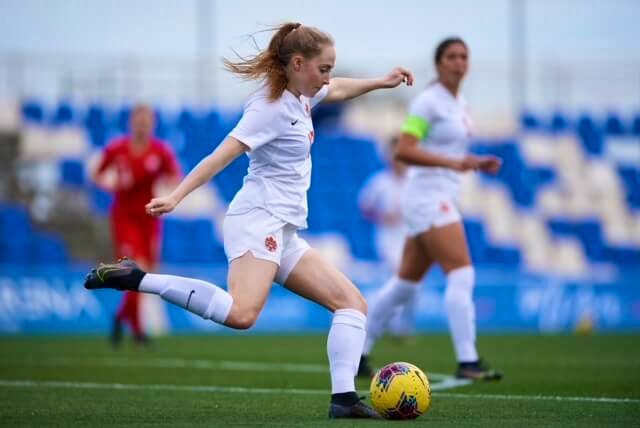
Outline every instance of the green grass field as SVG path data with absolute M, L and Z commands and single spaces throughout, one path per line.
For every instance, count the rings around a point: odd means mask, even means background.
M 367 421 L 332 421 L 327 419 L 329 383 L 324 336 L 202 336 L 159 338 L 151 350 L 127 345 L 119 350 L 110 349 L 103 337 L 0 337 L 0 426 L 137 426 L 193 427 L 198 426 L 365 426 L 385 424 L 452 426 L 559 426 L 640 426 L 640 337 L 629 335 L 597 336 L 485 336 L 480 339 L 480 351 L 496 367 L 505 371 L 505 377 L 500 383 L 479 383 L 451 388 L 446 380 L 455 367 L 448 336 L 419 336 L 413 343 L 400 343 L 390 339 L 381 342 L 373 357 L 378 365 L 393 361 L 409 361 L 421 367 L 429 375 L 434 392 L 429 412 L 413 422 Z M 361 390 L 369 390 L 365 381 L 357 383 Z

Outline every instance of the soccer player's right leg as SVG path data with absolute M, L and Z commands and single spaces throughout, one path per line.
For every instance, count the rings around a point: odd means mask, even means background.
M 146 273 L 132 260 L 125 259 L 113 264 L 100 264 L 88 275 L 84 285 L 86 289 L 109 288 L 136 291 L 158 295 L 167 301 L 202 317 L 230 327 L 242 329 L 250 327 L 255 320 L 266 299 L 277 268 L 275 263 L 254 258 L 250 252 L 232 261 L 229 276 L 229 292 L 211 283 L 197 279 L 170 275 Z M 237 299 L 231 296 L 235 294 L 239 295 Z
M 247 329 L 253 325 L 266 301 L 276 271 L 278 266 L 273 262 L 255 258 L 250 251 L 246 254 L 233 260 L 230 265 L 228 281 L 228 292 L 211 283 L 197 279 L 180 277 L 171 275 L 147 274 L 140 284 L 140 291 L 158 294 L 164 299 L 204 318 L 229 327 L 239 329 Z
M 408 238 L 405 243 L 402 260 L 398 274 L 392 277 L 371 299 L 369 303 L 369 313 L 367 327 L 367 333 L 362 356 L 358 376 L 370 378 L 373 373 L 369 359 L 369 355 L 378 339 L 382 336 L 390 321 L 398 309 L 416 297 L 420 281 L 431 265 L 432 261 L 427 252 L 420 242 L 418 238 Z

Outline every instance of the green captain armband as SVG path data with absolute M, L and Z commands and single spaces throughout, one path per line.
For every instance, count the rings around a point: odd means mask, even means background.
M 401 128 L 401 132 L 409 134 L 415 136 L 419 140 L 423 140 L 428 134 L 430 128 L 430 124 L 426 120 L 419 116 L 408 116 Z

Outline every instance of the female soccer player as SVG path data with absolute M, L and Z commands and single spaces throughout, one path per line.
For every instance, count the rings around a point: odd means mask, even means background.
M 264 85 L 248 99 L 240 121 L 218 148 L 199 163 L 169 196 L 152 199 L 147 206 L 147 213 L 156 216 L 171 212 L 179 202 L 195 189 L 208 181 L 241 154 L 248 153 L 250 165 L 242 187 L 231 202 L 224 223 L 224 247 L 229 260 L 228 291 L 210 283 L 191 278 L 145 273 L 133 261 L 124 260 L 114 264 L 99 264 L 87 277 L 84 287 L 126 289 L 155 294 L 202 317 L 235 329 L 248 329 L 254 324 L 266 301 L 272 282 L 278 282 L 293 292 L 325 307 L 334 313 L 327 343 L 332 389 L 329 416 L 333 418 L 377 418 L 377 413 L 360 401 L 355 391 L 354 378 L 364 343 L 367 305 L 357 288 L 340 272 L 328 263 L 297 234 L 297 230 L 307 226 L 307 191 L 310 185 L 311 165 L 310 150 L 315 138 L 310 109 L 321 101 L 340 101 L 350 99 L 376 89 L 397 87 L 403 82 L 413 84 L 413 74 L 402 68 L 396 68 L 384 77 L 377 79 L 330 78 L 336 57 L 333 39 L 321 30 L 296 23 L 286 23 L 278 27 L 267 48 L 255 56 L 235 63 L 226 61 L 227 68 L 243 78 L 264 80 Z
M 388 167 L 376 173 L 367 180 L 359 194 L 359 206 L 363 217 L 375 224 L 375 238 L 376 250 L 386 266 L 392 273 L 397 271 L 401 260 L 406 232 L 406 227 L 402 218 L 402 197 L 406 183 L 406 175 L 407 165 L 393 156 L 399 139 L 395 135 L 390 141 L 387 152 L 391 155 L 388 163 Z M 415 322 L 415 315 L 418 298 L 398 308 L 397 314 L 392 317 L 389 324 L 389 330 L 392 335 L 399 338 L 408 338 L 412 334 Z
M 134 106 L 129 119 L 131 131 L 131 135 L 115 139 L 106 146 L 93 178 L 97 185 L 114 194 L 114 201 L 110 213 L 110 217 L 113 245 L 117 257 L 133 257 L 146 270 L 153 271 L 157 266 L 160 237 L 160 228 L 159 219 L 146 215 L 145 206 L 153 194 L 153 188 L 158 181 L 163 180 L 176 185 L 180 178 L 180 172 L 176 158 L 169 146 L 162 141 L 154 137 L 155 118 L 152 109 L 145 105 Z M 121 342 L 123 324 L 130 324 L 136 343 L 149 343 L 140 323 L 140 294 L 126 291 L 114 319 L 111 339 L 113 344 L 117 345 Z M 105 180 L 105 172 L 114 169 L 116 178 L 115 186 Z
M 500 379 L 501 373 L 489 369 L 479 357 L 476 348 L 475 310 L 472 295 L 474 284 L 474 271 L 467 246 L 462 220 L 455 203 L 460 183 L 460 172 L 478 170 L 496 174 L 501 165 L 501 160 L 491 156 L 477 156 L 466 153 L 471 131 L 471 123 L 460 87 L 468 69 L 468 47 L 461 38 L 448 38 L 436 47 L 435 60 L 438 76 L 411 104 L 396 151 L 397 158 L 411 165 L 403 204 L 405 221 L 408 231 L 399 270 L 371 299 L 364 352 L 360 364 L 359 375 L 370 375 L 372 371 L 368 359 L 375 342 L 383 333 L 396 309 L 414 300 L 421 280 L 434 263 L 438 263 L 446 274 L 447 281 L 444 302 L 458 364 L 456 375 L 461 378 L 478 379 Z

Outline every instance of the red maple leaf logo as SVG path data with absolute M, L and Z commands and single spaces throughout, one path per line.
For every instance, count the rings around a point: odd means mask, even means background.
M 442 202 L 440 208 L 443 213 L 445 213 L 449 212 L 450 208 L 448 204 L 446 202 Z
M 272 236 L 268 236 L 265 240 L 265 246 L 269 252 L 272 252 L 276 251 L 277 247 L 277 243 L 276 239 Z

